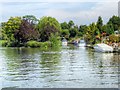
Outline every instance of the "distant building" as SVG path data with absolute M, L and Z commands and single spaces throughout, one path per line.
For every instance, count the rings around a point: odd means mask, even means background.
M 118 3 L 118 15 L 120 18 L 120 0 Z

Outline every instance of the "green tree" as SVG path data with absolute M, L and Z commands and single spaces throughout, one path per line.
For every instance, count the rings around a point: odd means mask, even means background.
M 69 39 L 70 34 L 68 29 L 63 29 L 61 32 L 61 36 L 67 38 L 65 39 Z
M 99 16 L 98 18 L 97 25 L 98 30 L 99 28 L 100 33 L 104 32 L 102 31 L 103 21 L 101 16 Z
M 58 34 L 57 33 L 55 34 L 51 33 L 51 34 L 49 38 L 50 44 L 51 42 L 51 47 L 55 48 L 59 48 L 61 44 L 60 38 Z
M 115 43 L 113 42 L 118 43 L 120 41 L 119 38 L 119 36 L 113 35 L 113 34 L 109 36 L 109 41 Z
M 33 25 L 33 24 L 37 24 L 38 23 L 38 19 L 33 15 L 25 15 L 24 17 L 23 15 L 23 20 L 27 20 L 27 22 Z
M 109 35 L 114 34 L 114 28 L 112 23 L 108 23 L 110 24 L 107 24 L 107 29 L 106 33 Z
M 1 24 L 0 33 L 0 39 L 5 40 L 7 40 L 7 35 L 5 33 L 5 29 L 4 31 L 6 22 L 2 22 Z
M 69 27 L 67 23 L 68 22 L 65 22 L 61 23 L 61 28 L 64 29 L 69 29 Z
M 109 20 L 107 24 L 112 24 L 114 29 L 114 31 L 118 30 L 120 26 L 120 17 L 116 16 L 112 16 Z
M 14 43 L 16 41 L 14 37 L 14 33 L 17 32 L 15 31 L 19 29 L 21 22 L 22 22 L 21 17 L 11 17 L 9 20 L 2 25 L 3 33 L 6 38 L 8 41 L 9 42 Z
M 102 29 L 106 34 L 108 36 L 112 34 L 114 34 L 114 28 L 112 24 L 113 23 L 109 24 L 111 23 L 104 25 Z
M 107 25 L 103 25 L 103 26 L 102 28 L 103 32 L 107 33 L 108 29 Z
M 2 28 L 0 28 L 0 40 L 2 40 Z
M 28 20 L 24 20 L 24 18 L 21 24 L 19 29 L 15 32 L 14 36 L 17 41 L 16 41 L 18 44 L 23 43 L 23 44 L 27 42 L 27 41 L 34 40 L 38 40 L 39 36 L 39 33 L 35 28 L 33 23 L 28 22 Z
M 51 17 L 50 17 L 44 16 L 46 17 L 42 17 L 39 21 L 37 27 L 40 34 L 40 37 L 41 41 L 48 41 L 50 36 L 52 33 L 55 34 L 57 33 L 60 34 L 61 28 L 59 23 L 55 18 Z
M 98 28 L 97 27 L 95 23 L 93 23 L 89 25 L 86 30 L 85 39 L 87 42 L 87 43 L 94 44 L 96 43 L 96 36 L 100 34 L 98 33 L 100 33 Z
M 72 38 L 76 37 L 78 33 L 78 29 L 76 28 L 70 28 L 69 33 L 70 31 L 70 38 Z
M 69 28 L 73 28 L 71 27 L 74 26 L 74 23 L 71 19 L 68 23 Z
M 79 36 L 83 37 L 86 32 L 87 28 L 87 26 L 85 25 L 80 25 L 79 28 Z

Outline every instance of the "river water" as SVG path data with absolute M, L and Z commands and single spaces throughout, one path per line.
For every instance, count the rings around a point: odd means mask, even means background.
M 120 57 L 117 53 L 99 53 L 95 52 L 91 49 L 79 47 L 69 46 L 65 47 L 60 48 L 62 49 L 57 50 L 53 50 L 43 51 L 38 48 L 7 48 L 1 47 L 0 50 L 0 79 L 1 83 L 0 84 L 0 88 L 7 88 L 11 87 L 18 88 L 118 88 L 118 61 Z

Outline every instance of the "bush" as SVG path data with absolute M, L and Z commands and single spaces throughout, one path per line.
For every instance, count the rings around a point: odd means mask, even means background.
M 6 44 L 9 43 L 5 40 L 0 40 L 0 46 L 4 47 L 8 45 Z
M 51 47 L 51 43 L 47 41 L 48 42 L 41 42 L 41 47 L 44 48 L 42 47 L 46 48 Z
M 28 47 L 40 47 L 40 43 L 36 41 L 28 41 L 25 46 Z
M 55 35 L 51 34 L 50 38 L 49 39 L 51 46 L 52 47 L 60 47 L 61 43 L 60 38 L 57 34 Z
M 50 43 L 48 42 L 42 42 L 32 41 L 28 41 L 25 46 L 28 47 L 37 47 L 46 48 L 50 47 Z
M 115 43 L 113 42 L 118 43 L 119 41 L 119 36 L 114 35 L 110 35 L 109 37 L 109 41 Z

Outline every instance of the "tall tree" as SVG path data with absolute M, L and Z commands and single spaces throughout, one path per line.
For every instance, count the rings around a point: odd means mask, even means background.
M 14 33 L 17 32 L 15 31 L 19 29 L 21 22 L 22 22 L 21 17 L 10 17 L 10 19 L 6 22 L 3 24 L 2 25 L 3 32 L 6 36 L 6 38 L 9 42 L 13 42 L 14 43 L 15 42 Z
M 37 31 L 32 23 L 28 22 L 28 20 L 23 20 L 21 24 L 19 29 L 15 32 L 14 36 L 16 39 L 18 43 L 26 43 L 27 41 L 34 40 L 38 40 L 39 36 L 39 32 Z
M 69 28 L 73 28 L 71 27 L 74 26 L 74 23 L 71 19 L 68 23 Z
M 86 30 L 85 38 L 87 42 L 87 43 L 94 44 L 96 41 L 96 36 L 99 35 L 99 31 L 95 23 L 93 23 L 89 25 Z
M 76 28 L 70 28 L 69 33 L 70 31 L 70 37 L 72 38 L 76 37 L 78 33 L 78 29 Z
M 79 28 L 79 36 L 80 36 L 84 37 L 82 36 L 86 33 L 87 27 L 86 25 L 80 25 Z
M 100 33 L 104 32 L 102 31 L 103 21 L 101 16 L 99 16 L 98 18 L 97 25 L 98 30 L 99 28 Z
M 50 37 L 52 33 L 54 34 L 58 33 L 59 34 L 61 30 L 60 24 L 59 23 L 55 18 L 51 17 L 45 17 L 47 16 L 43 17 L 40 19 L 37 27 L 39 31 L 40 35 L 40 37 L 41 41 L 45 41 L 49 40 Z
M 114 34 L 114 28 L 112 23 L 110 23 L 105 25 L 104 25 L 102 29 L 106 34 L 108 36 L 112 34 Z
M 110 24 L 107 24 L 107 31 L 106 31 L 108 35 L 114 34 L 114 27 L 112 23 L 108 23 Z
M 38 19 L 33 15 L 27 15 L 23 16 L 23 19 L 28 21 L 26 22 L 29 22 L 31 24 L 37 24 L 38 23 Z
M 69 29 L 69 27 L 67 23 L 68 22 L 65 22 L 61 23 L 61 28 L 64 29 Z
M 70 34 L 68 29 L 62 29 L 61 32 L 61 36 L 67 38 L 65 39 L 69 39 Z
M 116 16 L 112 16 L 109 20 L 107 24 L 112 24 L 114 29 L 114 31 L 119 30 L 120 26 L 120 17 Z

